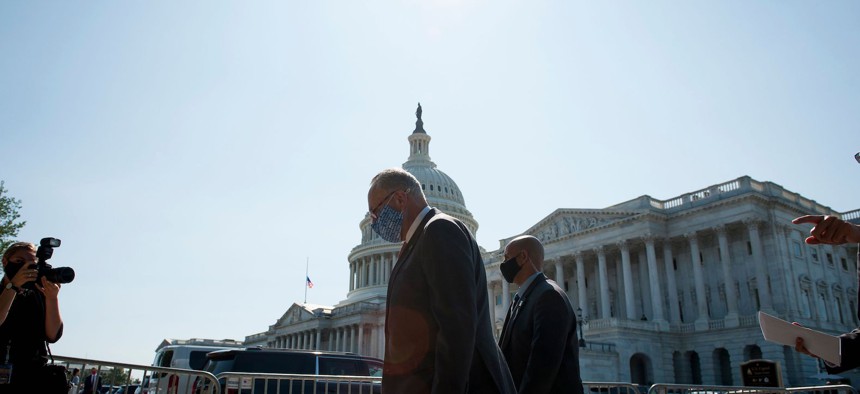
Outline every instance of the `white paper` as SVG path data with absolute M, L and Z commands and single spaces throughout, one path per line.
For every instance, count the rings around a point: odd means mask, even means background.
M 828 362 L 837 366 L 841 364 L 841 343 L 840 338 L 804 327 L 798 326 L 786 321 L 760 311 L 758 312 L 759 321 L 763 336 L 765 340 L 785 345 L 794 348 L 798 337 L 803 339 L 804 345 L 809 352 Z

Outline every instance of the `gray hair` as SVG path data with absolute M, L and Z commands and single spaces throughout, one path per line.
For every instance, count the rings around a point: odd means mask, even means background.
M 377 188 L 387 192 L 398 190 L 409 190 L 411 196 L 416 197 L 425 198 L 421 185 L 415 176 L 401 168 L 389 168 L 378 173 L 371 181 L 371 189 Z

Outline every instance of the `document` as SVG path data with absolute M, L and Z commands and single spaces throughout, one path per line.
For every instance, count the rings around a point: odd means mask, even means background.
M 830 363 L 837 366 L 841 364 L 841 342 L 839 337 L 834 336 L 807 328 L 795 325 L 789 322 L 759 311 L 759 321 L 763 336 L 765 340 L 785 345 L 794 348 L 797 337 L 803 338 L 804 345 L 809 352 Z

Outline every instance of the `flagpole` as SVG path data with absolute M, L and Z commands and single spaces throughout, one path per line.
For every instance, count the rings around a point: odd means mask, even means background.
M 304 282 L 304 303 L 306 306 L 307 296 L 308 282 L 307 284 L 308 276 L 308 269 L 309 257 L 307 257 L 306 260 L 306 278 Z

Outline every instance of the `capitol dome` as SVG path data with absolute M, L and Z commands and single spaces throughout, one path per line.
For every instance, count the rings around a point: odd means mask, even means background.
M 431 138 L 423 128 L 422 109 L 419 103 L 416 113 L 417 120 L 415 129 L 408 138 L 410 149 L 407 161 L 401 167 L 415 176 L 420 183 L 429 205 L 462 221 L 474 235 L 477 231 L 478 224 L 466 207 L 464 199 L 460 189 L 451 177 L 439 169 L 429 156 L 429 145 Z M 398 255 L 401 243 L 390 243 L 380 238 L 371 228 L 371 219 L 368 213 L 359 224 L 362 234 L 361 243 L 352 250 L 348 258 L 350 265 L 350 290 L 347 298 L 340 305 L 350 304 L 362 300 L 374 300 L 384 303 L 389 275 Z

